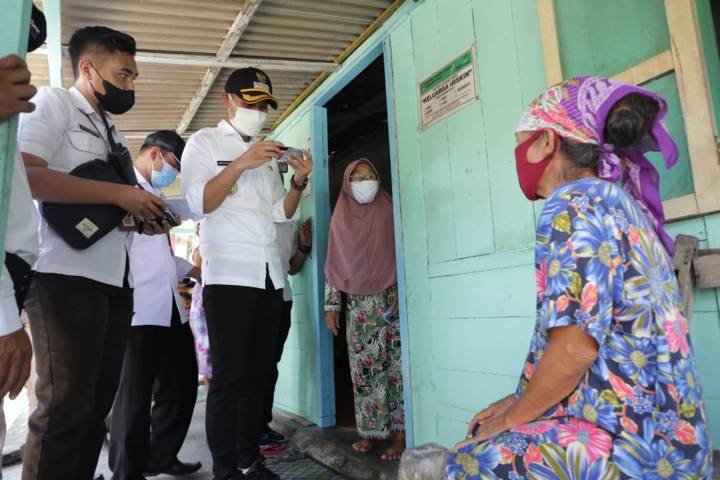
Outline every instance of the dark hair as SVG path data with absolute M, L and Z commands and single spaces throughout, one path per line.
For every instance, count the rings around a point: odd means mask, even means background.
M 88 26 L 80 29 L 74 32 L 69 41 L 69 52 L 74 76 L 77 78 L 78 74 L 78 65 L 80 57 L 90 49 L 94 48 L 106 54 L 111 54 L 117 51 L 129 54 L 134 56 L 136 52 L 136 44 L 134 38 L 127 34 L 102 26 Z
M 652 98 L 639 93 L 630 93 L 616 102 L 608 114 L 605 122 L 604 133 L 605 143 L 610 144 L 619 149 L 634 147 L 640 144 L 642 140 L 649 132 L 659 111 L 659 104 Z M 599 154 L 597 145 L 573 141 L 565 138 L 561 138 L 561 147 L 568 157 L 577 167 L 596 170 L 599 160 Z
M 620 149 L 637 146 L 649 132 L 659 111 L 659 104 L 652 98 L 639 93 L 630 93 L 616 102 L 608 114 L 605 122 L 604 131 L 605 142 L 611 144 Z

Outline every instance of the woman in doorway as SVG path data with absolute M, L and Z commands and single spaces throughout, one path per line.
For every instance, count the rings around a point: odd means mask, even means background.
M 523 115 L 517 131 L 516 161 L 521 190 L 531 200 L 548 199 L 538 222 L 536 248 L 537 324 L 517 391 L 476 414 L 468 427 L 468 439 L 455 446 L 446 470 L 450 479 L 496 478 L 711 479 L 711 452 L 706 413 L 671 260 L 674 244 L 663 228 L 664 218 L 658 191 L 658 173 L 642 153 L 651 150 L 661 151 L 668 168 L 675 164 L 679 152 L 662 123 L 667 107 L 665 100 L 648 90 L 599 77 L 580 77 L 552 87 L 533 102 Z M 624 176 L 623 188 L 614 184 Z
M 391 197 L 380 185 L 377 169 L 369 160 L 363 158 L 351 163 L 345 170 L 343 186 L 332 217 L 326 265 L 325 307 L 327 327 L 338 336 L 340 313 L 345 306 L 347 323 L 346 333 L 353 387 L 357 428 L 361 439 L 352 445 L 355 450 L 365 454 L 374 449 L 379 441 L 392 437 L 391 445 L 382 455 L 383 460 L 395 460 L 400 458 L 405 446 L 403 392 L 398 307 L 393 215 Z

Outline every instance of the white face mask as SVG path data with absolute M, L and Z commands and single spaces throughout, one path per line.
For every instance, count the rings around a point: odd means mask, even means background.
M 262 111 L 238 107 L 232 97 L 229 97 L 231 102 L 236 109 L 234 117 L 231 122 L 234 127 L 244 134 L 251 137 L 256 137 L 262 129 L 265 124 L 267 116 L 267 113 Z
M 371 203 L 375 198 L 379 190 L 379 181 L 366 180 L 368 181 L 355 182 L 351 183 L 351 187 L 353 195 L 358 203 L 363 204 Z

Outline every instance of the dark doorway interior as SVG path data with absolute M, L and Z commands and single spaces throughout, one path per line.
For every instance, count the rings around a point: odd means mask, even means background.
M 333 210 L 342 188 L 343 176 L 347 165 L 357 159 L 365 157 L 372 161 L 380 173 L 383 188 L 391 194 L 391 181 L 388 130 L 388 121 L 385 86 L 384 59 L 380 56 L 325 105 L 328 117 L 328 164 L 330 196 L 330 208 Z M 338 427 L 355 428 L 354 406 L 345 330 L 345 311 L 341 316 L 341 334 L 334 338 L 334 351 L 336 418 Z

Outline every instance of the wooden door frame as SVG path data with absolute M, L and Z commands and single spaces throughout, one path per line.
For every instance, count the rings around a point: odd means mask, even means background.
M 336 422 L 333 350 L 332 336 L 325 326 L 324 313 L 324 267 L 328 228 L 331 216 L 329 204 L 327 112 L 324 105 L 379 57 L 383 55 L 385 74 L 385 84 L 388 120 L 388 137 L 390 149 L 390 160 L 394 217 L 395 244 L 400 312 L 401 349 L 403 372 L 406 442 L 408 448 L 413 446 L 412 400 L 409 355 L 409 343 L 406 295 L 405 266 L 403 245 L 398 158 L 390 40 L 386 33 L 372 42 L 357 60 L 329 80 L 330 86 L 311 103 L 311 142 L 312 154 L 316 160 L 313 175 L 313 233 L 317 246 L 312 267 L 312 313 L 314 324 L 316 370 L 319 374 L 317 389 L 318 404 L 317 409 L 318 426 L 323 427 L 334 426 Z

